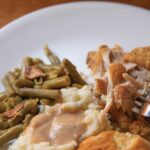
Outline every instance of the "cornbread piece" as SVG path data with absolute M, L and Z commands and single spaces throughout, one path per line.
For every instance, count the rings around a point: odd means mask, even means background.
M 135 63 L 148 69 L 150 69 L 150 46 L 146 46 L 148 47 L 142 47 L 133 49 L 132 51 L 126 54 L 125 54 L 123 58 L 125 62 L 128 62 Z
M 88 138 L 81 142 L 78 149 L 76 150 L 150 150 L 150 143 L 141 137 L 136 135 L 134 135 L 127 133 L 122 133 L 115 131 L 106 131 L 96 136 L 92 136 Z

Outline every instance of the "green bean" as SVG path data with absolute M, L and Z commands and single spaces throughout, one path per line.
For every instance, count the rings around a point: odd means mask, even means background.
M 33 59 L 30 57 L 25 57 L 22 62 L 21 69 L 21 78 L 25 79 L 23 78 L 25 78 L 24 74 L 25 70 L 26 67 L 31 66 L 34 64 Z
M 0 136 L 6 132 L 6 129 L 2 129 L 4 130 L 0 130 Z
M 40 102 L 42 105 L 52 105 L 54 101 L 54 100 L 45 99 L 41 99 Z
M 30 80 L 26 79 L 18 79 L 17 81 L 16 79 L 15 85 L 20 88 L 25 87 L 34 87 L 34 82 Z
M 23 60 L 22 65 L 26 67 L 27 66 L 32 66 L 34 63 L 32 58 L 30 57 L 25 57 Z
M 6 75 L 10 81 L 11 83 L 15 83 L 16 78 L 13 72 L 8 72 Z
M 2 108 L 6 110 L 4 112 L 10 109 L 11 109 L 11 107 L 8 102 L 9 97 L 8 99 L 7 97 L 7 99 L 3 101 L 4 106 L 3 104 L 4 107 Z
M 26 114 L 31 113 L 33 113 L 34 116 L 37 112 L 38 113 L 37 109 L 35 113 L 34 109 L 37 108 L 38 99 L 30 99 L 32 100 L 27 100 L 23 102 L 24 105 L 23 106 L 20 110 L 19 109 L 17 113 L 16 111 L 16 113 L 12 118 L 8 119 L 8 123 L 10 127 L 11 127 L 17 124 L 22 122 L 23 119 L 24 121 L 24 119 L 26 115 Z
M 61 65 L 58 70 L 58 76 L 62 76 L 66 75 L 66 72 L 63 66 Z
M 9 127 L 12 127 L 22 122 L 23 118 L 24 120 L 23 116 L 21 116 L 17 114 L 16 116 L 9 119 L 8 118 L 8 123 Z
M 71 82 L 69 76 L 66 75 L 66 76 L 59 77 L 55 79 L 49 80 L 44 82 L 43 87 L 44 89 L 48 89 L 61 88 L 69 86 Z
M 6 109 L 5 102 L 1 101 L 3 102 L 0 102 L 0 113 L 4 113 L 2 112 L 6 111 Z
M 54 65 L 60 65 L 61 62 L 60 61 L 58 57 L 52 53 L 52 51 L 48 48 L 47 44 L 44 48 L 44 51 L 50 62 Z
M 63 65 L 64 67 L 67 71 L 71 78 L 73 83 L 77 83 L 83 85 L 87 84 L 86 83 L 81 77 L 77 70 L 76 71 L 76 67 L 67 59 L 64 59 L 63 61 Z
M 15 107 L 15 106 L 23 101 L 23 99 L 19 96 L 18 95 L 16 96 L 7 98 L 5 101 L 5 106 L 7 109 L 8 110 Z
M 33 58 L 33 63 L 36 64 L 43 64 L 43 61 L 39 58 L 35 58 L 34 60 Z
M 72 83 L 72 87 L 76 87 L 76 88 L 80 89 L 84 86 L 79 84 L 74 83 L 73 85 Z
M 25 88 L 20 88 L 19 93 L 21 96 L 35 98 L 43 98 L 56 99 L 61 96 L 60 91 L 58 90 L 53 90 L 43 89 L 39 89 Z
M 34 89 L 42 89 L 42 85 L 36 85 L 35 84 Z
M 24 116 L 28 113 L 31 112 L 32 112 L 32 111 L 36 106 L 37 108 L 38 99 L 29 99 L 31 100 L 27 100 L 24 104 L 24 105 L 23 109 L 20 110 L 20 114 Z
M 45 72 L 53 70 L 59 68 L 53 65 L 41 64 L 36 65 L 43 71 Z
M 42 85 L 43 81 L 43 79 L 44 78 L 40 77 L 35 79 L 34 80 L 35 85 Z
M 15 77 L 18 78 L 19 78 L 19 77 L 21 74 L 21 69 L 19 68 L 15 68 L 13 74 L 14 72 Z
M 30 114 L 35 115 L 39 113 L 40 109 L 39 105 L 37 104 L 30 112 Z
M 21 103 L 17 105 L 13 108 L 3 113 L 4 118 L 2 119 L 7 121 L 4 122 L 7 122 L 8 126 L 11 127 L 16 125 L 22 121 L 23 120 L 22 116 L 23 117 L 20 113 L 20 110 L 23 109 L 23 103 Z
M 54 79 L 60 76 L 62 76 L 66 75 L 66 73 L 63 67 L 64 66 L 59 66 L 61 67 L 54 68 L 48 71 L 46 71 L 46 80 Z
M 0 129 L 2 130 L 3 129 L 7 129 L 9 126 L 8 121 L 6 119 L 0 118 Z
M 15 85 L 16 78 L 14 74 L 11 72 L 9 72 L 5 75 L 7 76 L 9 81 L 11 85 L 15 91 L 15 93 L 16 93 L 18 89 Z
M 8 131 L 7 129 L 5 133 L 0 136 L 0 145 L 4 145 L 3 144 L 8 142 L 9 141 L 18 137 L 19 135 L 23 130 L 23 124 L 19 124 L 11 128 L 8 129 Z
M 48 72 L 47 71 L 46 78 L 47 80 L 54 79 L 58 77 L 58 70 L 53 70 Z
M 43 64 L 38 64 L 37 66 L 44 72 L 47 74 L 51 73 L 49 74 L 53 73 L 51 74 L 55 73 L 53 74 L 57 73 L 59 77 L 60 76 L 65 75 L 65 72 L 63 67 L 62 66 L 58 66 Z
M 0 111 L 1 113 L 9 110 L 15 107 L 15 106 L 23 101 L 21 97 L 20 96 L 16 96 L 14 97 L 9 97 L 5 99 L 5 100 L 0 103 Z
M 24 121 L 23 119 L 23 125 L 24 123 L 23 127 L 25 129 L 29 124 L 33 116 L 32 114 L 27 114 L 25 117 Z
M 15 94 L 15 91 L 10 82 L 8 79 L 9 78 L 5 76 L 2 80 L 2 82 L 4 86 L 6 91 L 7 91 L 9 97 L 10 96 Z
M 0 95 L 0 102 L 7 98 L 8 96 L 7 92 L 1 92 Z

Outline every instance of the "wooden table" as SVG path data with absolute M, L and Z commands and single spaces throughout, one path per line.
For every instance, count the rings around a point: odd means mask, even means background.
M 70 2 L 78 1 L 76 0 L 0 0 L 0 27 L 2 27 L 10 22 L 15 19 L 23 15 L 38 9 L 49 6 L 61 3 Z M 125 3 L 129 4 L 142 7 L 150 10 L 150 0 L 111 0 L 110 1 L 117 2 Z M 79 1 L 84 1 L 86 0 L 77 0 Z M 109 1 L 109 0 L 104 0 L 105 1 Z

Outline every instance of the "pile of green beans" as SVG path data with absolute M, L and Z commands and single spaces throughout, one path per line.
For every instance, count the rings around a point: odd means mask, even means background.
M 44 106 L 47 105 L 54 105 L 59 102 L 62 102 L 61 93 L 60 88 L 73 87 L 82 88 L 86 83 L 82 78 L 76 69 L 76 67 L 67 59 L 65 59 L 61 62 L 57 56 L 45 45 L 44 51 L 47 57 L 51 64 L 47 64 L 39 58 L 35 58 L 27 57 L 23 59 L 22 63 L 20 68 L 16 68 L 12 71 L 7 72 L 2 80 L 3 86 L 4 84 L 5 91 L 0 93 L 0 145 L 4 144 L 13 139 L 18 137 L 21 132 L 27 127 L 30 121 L 35 115 L 39 113 L 40 104 Z

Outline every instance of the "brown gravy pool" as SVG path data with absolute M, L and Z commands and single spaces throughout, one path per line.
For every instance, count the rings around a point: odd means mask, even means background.
M 77 112 L 73 113 L 67 112 L 62 112 L 60 108 L 56 107 L 52 107 L 48 112 L 40 114 L 35 117 L 34 117 L 26 131 L 26 132 L 30 133 L 31 137 L 31 143 L 37 143 L 47 141 L 53 146 L 54 145 L 60 145 L 68 143 L 74 140 L 77 141 L 78 141 L 80 136 L 85 132 L 86 128 L 86 127 L 85 123 L 82 122 L 84 117 L 84 112 L 82 111 Z

